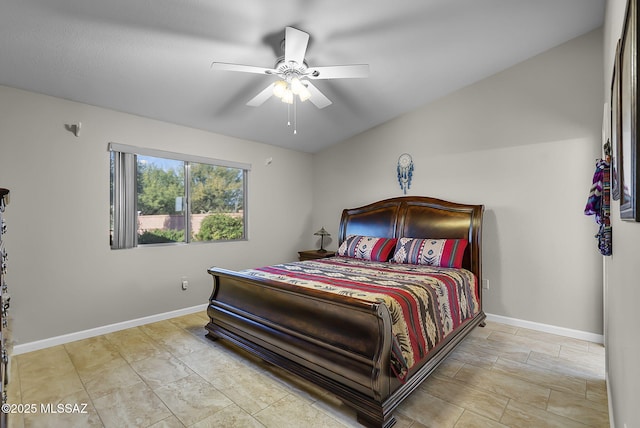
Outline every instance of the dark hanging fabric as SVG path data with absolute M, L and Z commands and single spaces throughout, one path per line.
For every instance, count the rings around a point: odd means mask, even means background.
M 592 184 L 584 211 L 585 215 L 596 215 L 596 222 L 598 222 L 600 214 L 604 177 L 604 172 L 606 161 L 602 160 L 596 161 L 596 169 L 593 177 Z
M 612 255 L 612 234 L 610 220 L 610 165 L 608 161 L 600 159 L 596 163 L 596 169 L 593 177 L 592 184 L 584 211 L 585 215 L 594 215 L 596 223 L 600 226 L 598 232 L 595 236 L 598 241 L 598 247 L 601 254 L 607 256 Z

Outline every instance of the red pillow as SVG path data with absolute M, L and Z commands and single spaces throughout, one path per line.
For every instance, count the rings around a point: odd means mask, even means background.
M 396 245 L 397 239 L 393 238 L 383 238 L 355 235 L 349 235 L 341 244 L 338 250 L 339 256 L 363 259 L 373 261 L 380 261 L 384 262 L 388 261 Z
M 463 239 L 428 239 L 406 238 L 400 238 L 397 243 L 394 256 L 392 261 L 397 263 L 410 264 L 427 265 L 443 267 L 461 268 L 464 254 L 468 241 Z

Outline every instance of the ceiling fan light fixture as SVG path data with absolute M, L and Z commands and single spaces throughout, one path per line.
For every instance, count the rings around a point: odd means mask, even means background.
M 294 95 L 300 95 L 301 91 L 306 88 L 304 86 L 301 82 L 299 78 L 295 76 L 291 78 L 290 86 L 292 91 Z
M 286 83 L 284 80 L 280 80 L 276 82 L 275 83 L 273 87 L 273 94 L 277 97 L 281 99 L 282 99 L 284 95 L 288 88 L 287 81 Z
M 298 96 L 302 102 L 308 100 L 311 96 L 310 92 L 302 81 L 296 76 L 293 76 L 290 81 L 290 87 L 293 94 Z
M 299 97 L 302 102 L 303 102 L 311 98 L 312 95 L 308 88 L 302 84 L 301 83 L 301 88 L 298 94 Z
M 294 99 L 294 95 L 292 91 L 288 89 L 286 89 L 283 94 L 282 99 L 281 97 L 282 102 L 286 103 L 287 104 L 293 104 Z

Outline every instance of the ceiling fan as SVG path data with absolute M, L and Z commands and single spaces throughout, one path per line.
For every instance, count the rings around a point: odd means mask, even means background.
M 321 109 L 333 103 L 316 87 L 308 80 L 321 79 L 360 78 L 368 77 L 370 67 L 366 64 L 313 67 L 309 67 L 305 60 L 305 56 L 309 39 L 309 34 L 292 27 L 285 27 L 284 49 L 284 56 L 280 57 L 273 68 L 265 68 L 247 65 L 213 62 L 211 66 L 213 70 L 220 70 L 262 74 L 279 77 L 279 80 L 272 83 L 250 100 L 247 105 L 256 107 L 261 105 L 272 96 L 276 96 L 287 104 L 294 104 L 296 97 L 301 101 L 308 100 Z

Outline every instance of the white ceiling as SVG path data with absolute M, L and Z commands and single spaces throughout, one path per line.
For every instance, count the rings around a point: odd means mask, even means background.
M 0 84 L 223 134 L 307 152 L 318 151 L 497 72 L 603 25 L 604 0 L 231 0 L 0 0 Z M 293 26 L 311 34 L 306 60 L 310 66 L 322 66 L 365 63 L 371 65 L 368 79 L 314 80 L 314 84 L 334 103 L 321 111 L 308 102 L 297 105 L 297 136 L 287 125 L 287 106 L 273 97 L 260 107 L 249 107 L 244 104 L 276 78 L 270 76 L 210 70 L 211 61 L 245 64 L 273 68 L 286 26 Z

